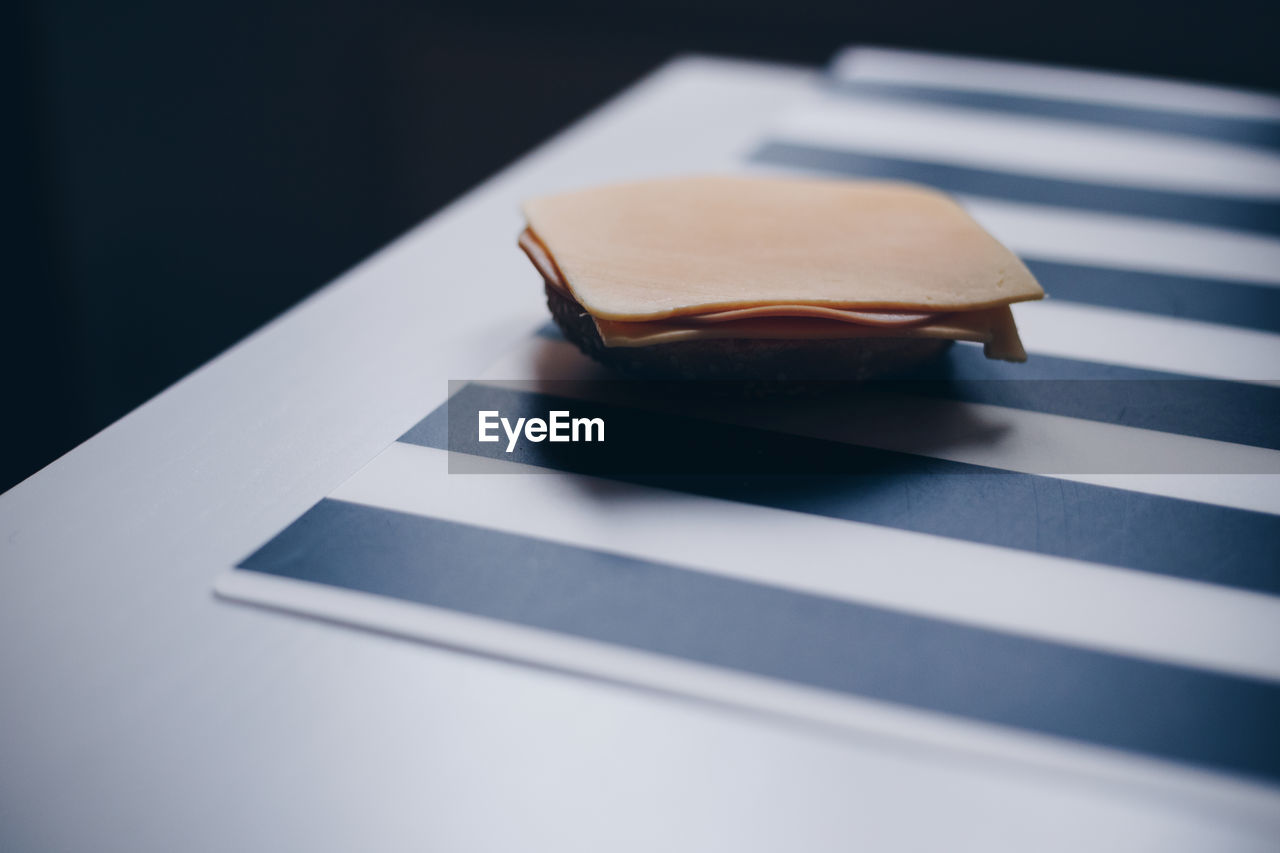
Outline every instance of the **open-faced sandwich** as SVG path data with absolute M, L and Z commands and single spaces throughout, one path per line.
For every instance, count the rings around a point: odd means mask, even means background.
M 527 225 L 518 242 L 544 278 L 549 308 L 565 336 L 593 358 L 630 374 L 656 378 L 727 379 L 864 379 L 902 373 L 941 353 L 954 341 L 981 342 L 988 357 L 1020 362 L 1026 358 L 1008 305 L 1045 295 L 1025 265 L 945 194 L 912 184 L 768 177 L 704 176 L 627 183 L 535 198 L 524 203 Z

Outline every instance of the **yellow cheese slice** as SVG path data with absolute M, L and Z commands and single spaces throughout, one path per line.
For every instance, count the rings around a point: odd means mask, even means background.
M 896 313 L 884 311 L 863 311 L 806 305 L 771 305 L 726 310 L 680 317 L 690 322 L 709 323 L 760 317 L 819 317 L 876 326 L 895 327 L 920 324 L 935 316 L 931 314 Z M 527 227 L 519 235 L 518 244 L 548 284 L 569 296 L 573 297 L 553 259 L 539 240 Z
M 534 198 L 524 204 L 525 217 L 576 300 L 597 319 L 635 322 L 757 307 L 806 305 L 850 309 L 887 309 L 910 313 L 969 311 L 1043 297 L 1043 291 L 1023 264 L 946 195 L 914 184 L 773 177 L 708 176 L 653 180 Z
M 703 324 L 684 319 L 636 322 L 617 321 L 594 318 L 603 343 L 609 347 L 638 347 L 689 341 L 724 339 L 758 339 L 811 340 L 880 337 L 905 338 L 928 338 L 978 342 L 984 344 L 984 354 L 990 358 L 1019 362 L 1026 361 L 1026 353 L 1021 343 L 1011 311 L 1007 306 L 949 314 L 920 325 L 900 328 L 877 327 L 821 318 L 754 318 L 711 324 Z

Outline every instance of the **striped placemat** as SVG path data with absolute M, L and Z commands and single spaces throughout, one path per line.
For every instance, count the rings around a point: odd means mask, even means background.
M 886 389 L 875 400 L 799 400 L 791 409 L 715 400 L 643 406 L 540 387 L 539 380 L 598 376 L 598 370 L 548 325 L 425 418 L 346 483 L 245 560 L 219 587 L 228 594 L 510 657 L 940 744 L 1110 772 L 1280 784 L 1280 315 L 1280 98 L 1219 88 L 1093 72 L 862 47 L 840 54 L 819 90 L 782 116 L 741 168 L 918 181 L 954 193 L 987 228 L 1024 258 L 1051 298 L 1014 309 L 1031 360 L 1023 366 L 985 360 L 977 347 L 957 345 L 933 383 Z M 514 419 L 569 407 L 613 419 L 642 418 L 658 449 L 638 470 L 582 473 L 545 445 L 449 441 L 449 411 L 498 410 Z M 818 461 L 850 474 L 766 472 L 690 476 L 670 462 L 682 439 L 694 435 L 705 470 L 733 470 L 735 454 Z M 493 460 L 497 474 L 449 474 L 449 451 Z

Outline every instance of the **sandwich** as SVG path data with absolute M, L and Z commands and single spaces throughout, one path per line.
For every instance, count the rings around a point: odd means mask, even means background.
M 533 198 L 523 205 L 526 223 L 518 243 L 541 275 L 550 312 L 565 336 L 588 355 L 628 375 L 667 379 L 798 380 L 860 380 L 903 374 L 942 354 L 955 340 L 982 343 L 986 357 L 1018 362 L 1027 359 L 1009 305 L 1045 296 L 1025 265 L 946 194 L 910 183 L 726 175 L 670 178 L 606 186 Z

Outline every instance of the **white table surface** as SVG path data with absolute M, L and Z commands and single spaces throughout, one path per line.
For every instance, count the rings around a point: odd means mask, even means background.
M 1040 773 L 878 738 L 824 730 L 220 601 L 210 590 L 216 577 L 358 469 L 444 397 L 447 379 L 478 375 L 505 347 L 527 336 L 542 299 L 514 245 L 520 199 L 540 191 L 625 177 L 729 167 L 784 106 L 814 82 L 810 70 L 689 57 L 674 61 L 269 325 L 0 498 L 0 850 L 381 850 L 1266 849 L 1278 841 L 1251 813 Z

